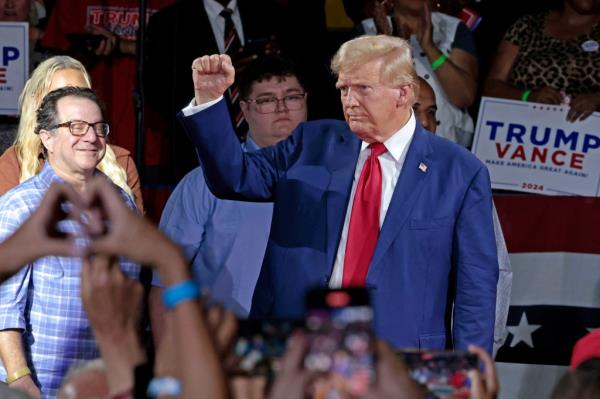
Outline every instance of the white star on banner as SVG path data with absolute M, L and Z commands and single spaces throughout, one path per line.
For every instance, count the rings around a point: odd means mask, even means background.
M 532 348 L 534 348 L 531 335 L 535 331 L 541 327 L 541 325 L 537 325 L 529 324 L 526 315 L 524 311 L 517 326 L 507 326 L 508 331 L 513 335 L 513 338 L 510 345 L 511 348 L 516 346 L 518 343 L 523 342 Z

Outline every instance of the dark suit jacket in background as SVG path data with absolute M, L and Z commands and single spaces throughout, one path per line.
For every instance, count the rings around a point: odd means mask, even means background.
M 176 119 L 177 112 L 188 103 L 194 94 L 191 70 L 191 64 L 195 58 L 219 52 L 209 20 L 201 0 L 183 0 L 154 14 L 149 21 L 145 46 L 145 70 L 144 85 L 147 113 L 146 124 L 150 131 L 147 135 L 147 142 L 150 147 L 169 147 L 153 149 L 161 152 L 161 159 L 155 158 L 148 163 L 156 168 L 149 167 L 145 182 L 177 183 L 183 175 L 199 164 L 193 148 Z M 237 0 L 246 41 L 266 38 L 278 31 L 278 19 L 271 16 L 277 13 L 277 9 L 271 2 L 264 0 Z M 158 168 L 161 175 L 152 175 Z M 153 137 L 162 135 L 166 137 Z
M 388 210 L 366 280 L 373 301 L 376 333 L 396 346 L 438 349 L 449 347 L 464 349 L 470 344 L 480 345 L 491 353 L 493 339 L 498 268 L 492 218 L 491 188 L 487 169 L 477 158 L 460 146 L 430 134 L 418 124 Z M 361 142 L 349 129 L 345 122 L 326 120 L 300 124 L 288 140 L 252 154 L 242 153 L 230 124 L 224 101 L 189 117 L 180 116 L 183 126 L 197 147 L 209 186 L 215 195 L 225 198 L 275 202 L 271 231 L 263 266 L 255 292 L 250 316 L 256 318 L 279 317 L 303 317 L 305 290 L 315 286 L 326 286 L 331 276 L 349 199 Z M 453 309 L 452 331 L 448 316 Z

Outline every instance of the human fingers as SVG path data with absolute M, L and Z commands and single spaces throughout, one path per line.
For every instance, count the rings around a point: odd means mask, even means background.
M 230 311 L 224 310 L 219 324 L 214 334 L 215 340 L 219 353 L 223 354 L 227 353 L 232 344 L 238 328 L 238 321 L 236 316 Z
M 293 372 L 297 370 L 301 367 L 304 355 L 306 348 L 306 342 L 304 334 L 298 330 L 293 333 L 288 340 L 288 344 L 286 352 L 283 357 L 281 363 L 281 374 L 286 373 Z
M 573 99 L 567 115 L 567 120 L 570 122 L 575 122 L 579 120 L 584 120 L 591 115 L 594 111 L 594 106 L 581 97 L 577 97 Z
M 559 91 L 555 90 L 552 88 L 545 86 L 540 89 L 532 91 L 530 97 L 532 101 L 547 104 L 560 104 L 562 101 L 562 96 Z
M 205 73 L 207 68 L 209 56 L 205 55 L 197 58 L 192 62 L 192 70 L 193 70 L 200 74 Z
M 130 242 L 130 238 L 135 237 L 137 224 L 142 223 L 130 209 L 124 203 L 123 199 L 113 186 L 105 179 L 100 177 L 92 180 L 88 185 L 84 198 L 88 211 L 90 225 L 87 226 L 88 230 L 94 237 L 87 248 L 90 253 L 103 253 L 107 255 L 128 255 L 124 252 L 135 251 Z
M 487 393 L 487 397 L 491 399 L 495 399 L 498 394 L 498 383 L 496 370 L 494 362 L 491 357 L 484 349 L 474 345 L 470 345 L 468 349 L 470 353 L 475 353 L 484 367 L 484 375 L 485 386 Z
M 53 255 L 58 256 L 75 256 L 79 253 L 74 237 L 65 233 L 59 229 L 58 225 L 60 221 L 67 219 L 78 221 L 84 205 L 81 197 L 69 184 L 53 184 L 46 193 L 38 208 L 27 222 L 23 224 L 22 235 L 30 242 L 36 242 L 36 251 L 31 252 L 39 252 L 39 256 Z
M 219 54 L 214 54 L 209 56 L 208 63 L 208 69 L 209 73 L 213 74 L 221 72 L 222 68 L 222 65 L 221 58 Z
M 207 322 L 210 328 L 214 333 L 217 329 L 220 324 L 223 317 L 224 311 L 223 307 L 219 304 L 213 304 L 208 308 L 207 315 Z

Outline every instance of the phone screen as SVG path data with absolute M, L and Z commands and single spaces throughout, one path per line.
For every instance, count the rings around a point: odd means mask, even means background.
M 309 292 L 307 299 L 307 311 L 305 320 L 308 342 L 308 348 L 304 361 L 305 368 L 317 372 L 320 376 L 315 384 L 313 397 L 318 398 L 338 397 L 342 398 L 360 396 L 366 393 L 375 376 L 375 365 L 372 327 L 373 313 L 369 303 L 368 292 L 364 289 L 354 289 L 332 290 L 319 289 Z
M 471 382 L 468 376 L 467 371 L 478 368 L 478 360 L 476 355 L 465 351 L 403 351 L 399 353 L 408 366 L 411 377 L 421 384 L 426 386 L 431 398 L 469 398 L 470 394 Z
M 257 375 L 269 375 L 273 370 L 274 364 L 285 352 L 288 339 L 295 329 L 301 328 L 303 323 L 298 321 L 284 320 L 240 320 L 237 335 L 231 351 L 225 360 L 225 369 L 229 374 L 250 376 Z

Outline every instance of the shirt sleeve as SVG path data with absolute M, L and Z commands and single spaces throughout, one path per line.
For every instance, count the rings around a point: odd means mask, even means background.
M 460 22 L 457 27 L 454 38 L 453 43 L 453 48 L 458 48 L 463 50 L 476 57 L 477 57 L 477 54 L 475 42 L 473 36 L 471 32 L 463 22 Z
M 24 314 L 27 301 L 28 293 L 32 270 L 31 265 L 27 265 L 14 275 L 0 285 L 0 330 L 11 329 L 26 329 Z M 23 211 L 14 201 L 10 201 L 5 198 L 5 201 L 0 201 L 0 241 L 3 241 L 15 232 L 29 214 Z
M 183 115 L 187 116 L 191 116 L 212 106 L 216 104 L 224 98 L 224 96 L 223 95 L 218 98 L 209 102 L 201 104 L 196 104 L 195 99 L 194 99 L 185 107 L 182 110 Z
M 175 189 L 167 201 L 160 220 L 159 228 L 172 240 L 181 247 L 188 262 L 193 263 L 199 252 L 205 237 L 206 225 L 214 211 L 216 204 L 216 199 L 208 189 L 201 168 L 196 168 L 185 176 Z M 154 272 L 152 284 L 161 286 L 160 276 Z
M 502 39 L 506 41 L 519 47 L 522 47 L 525 43 L 525 37 L 527 37 L 527 31 L 532 29 L 531 24 L 531 16 L 526 16 L 519 19 L 510 26 Z

